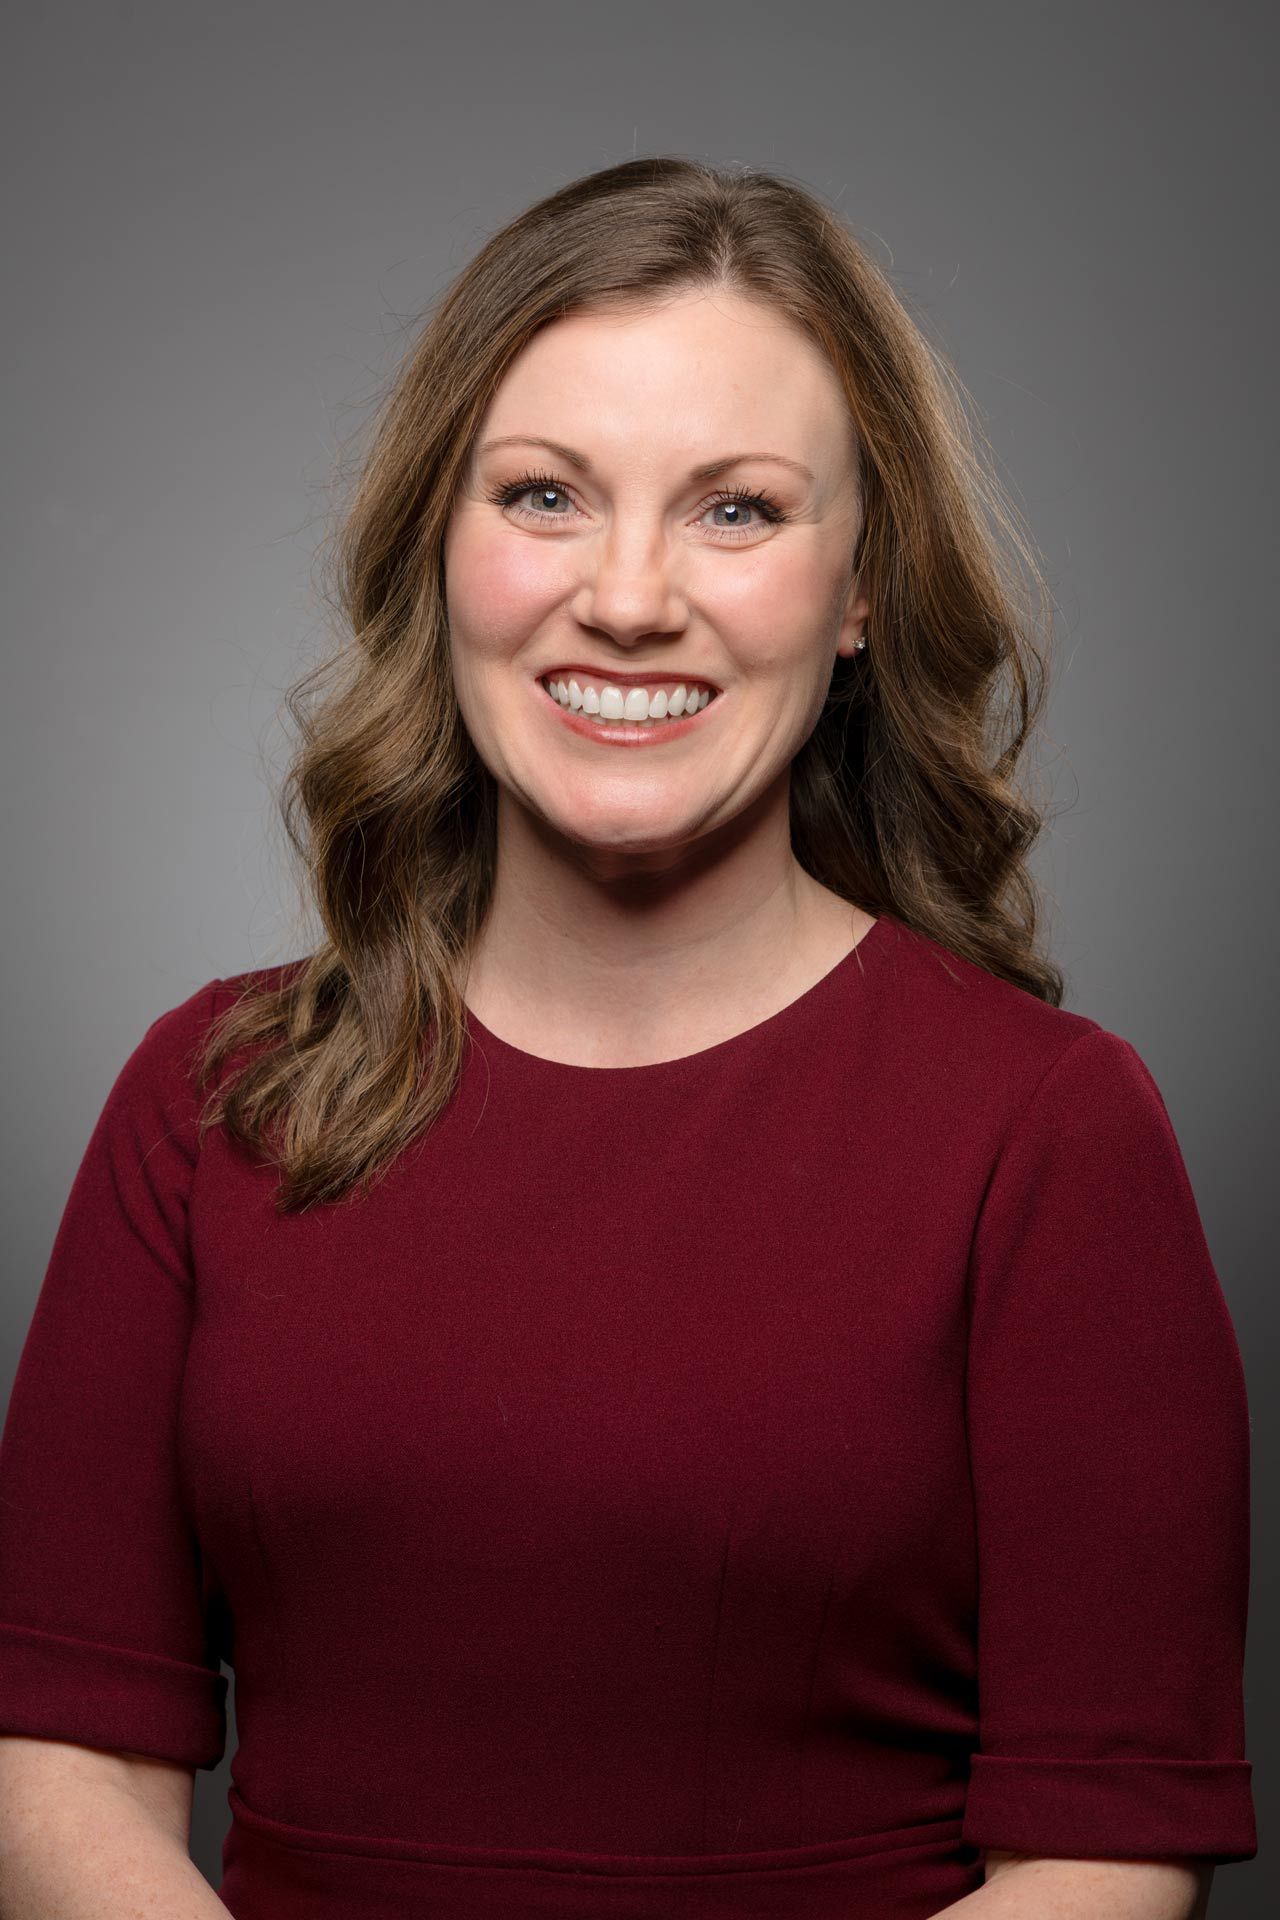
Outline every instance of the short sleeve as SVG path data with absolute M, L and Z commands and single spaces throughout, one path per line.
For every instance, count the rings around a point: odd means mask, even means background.
M 976 1847 L 1051 1857 L 1251 1859 L 1257 1850 L 1250 1763 L 1244 1753 L 1243 1669 L 1250 1565 L 1249 1416 L 1237 1338 L 1206 1242 L 1185 1166 L 1161 1093 L 1129 1042 L 1091 1023 L 1046 1071 L 1008 1135 L 989 1180 L 971 1246 L 966 1407 L 977 1533 L 979 1746 L 972 1759 L 962 1837 Z
M 181 1497 L 177 1445 L 179 1403 L 194 1297 L 187 1236 L 188 1197 L 196 1158 L 197 1091 L 190 1065 L 219 984 L 216 980 L 153 1023 L 119 1072 L 74 1177 L 20 1357 L 0 1440 L 0 1731 L 153 1755 L 197 1768 L 217 1765 L 226 1743 L 225 1694 L 198 1544 Z

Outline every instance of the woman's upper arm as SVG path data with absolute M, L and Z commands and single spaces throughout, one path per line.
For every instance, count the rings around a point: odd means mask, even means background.
M 1240 1353 L 1173 1128 L 1154 1080 L 1129 1042 L 1098 1028 L 1072 1041 L 1042 1077 L 1003 1145 L 976 1228 L 971 1256 L 966 1411 L 976 1523 L 979 1744 L 971 1758 L 963 1839 L 977 1847 L 1024 1858 L 1201 1863 L 1252 1858 L 1257 1842 L 1244 1737 L 1242 1674 L 1248 1583 L 1250 1425 Z
M 195 1058 L 215 1007 L 216 980 L 153 1022 L 115 1076 L 71 1184 L 17 1367 L 0 1437 L 0 1735 L 114 1755 L 146 1756 L 182 1769 L 216 1766 L 226 1745 L 226 1681 L 220 1672 L 224 1622 L 182 1478 L 179 1415 L 197 1290 L 188 1214 L 199 1151 Z

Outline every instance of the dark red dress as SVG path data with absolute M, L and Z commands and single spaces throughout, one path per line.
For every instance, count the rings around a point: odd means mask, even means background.
M 667 1920 L 922 1920 L 981 1885 L 984 1847 L 1057 1856 L 1251 1858 L 1257 1847 L 1241 1699 L 1249 1562 L 1249 1423 L 1237 1340 L 1162 1096 L 1134 1046 L 1089 1018 L 1039 1002 L 888 916 L 793 1005 L 733 1039 L 661 1065 L 598 1069 L 548 1062 L 501 1041 L 473 1016 L 464 1080 L 444 1116 L 367 1196 L 282 1219 L 273 1210 L 274 1175 L 213 1131 L 197 1152 L 191 1050 L 243 977 L 213 981 L 154 1022 L 117 1075 L 71 1191 L 23 1352 L 0 1445 L 0 1728 L 215 1767 L 227 1742 L 225 1662 L 235 1673 L 236 1749 L 220 1897 L 238 1920 Z

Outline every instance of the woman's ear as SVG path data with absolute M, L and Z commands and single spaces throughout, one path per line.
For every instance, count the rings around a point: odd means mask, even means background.
M 865 625 L 870 609 L 870 603 L 866 593 L 860 590 L 859 582 L 856 576 L 851 582 L 845 600 L 837 645 L 837 654 L 849 657 L 859 651 L 859 642 L 863 639 Z

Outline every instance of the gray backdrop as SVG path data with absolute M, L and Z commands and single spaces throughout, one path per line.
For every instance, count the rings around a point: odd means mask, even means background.
M 677 5 L 184 4 L 27 7 L 7 37 L 5 586 L 5 1004 L 8 1050 L 2 1358 L 5 1397 L 72 1175 L 113 1076 L 150 1021 L 210 977 L 289 957 L 290 890 L 267 785 L 282 769 L 281 691 L 325 640 L 312 581 L 331 459 L 370 406 L 414 315 L 504 218 L 568 178 L 639 152 L 781 167 L 835 203 L 955 361 L 1047 561 L 1063 634 L 1045 751 L 1059 817 L 1035 857 L 1072 1006 L 1132 1040 L 1156 1075 L 1174 1120 L 1245 1359 L 1253 1415 L 1255 1525 L 1247 1711 L 1262 1855 L 1216 1875 L 1214 1920 L 1270 1912 L 1277 1892 L 1266 1840 L 1275 1794 L 1276 1414 L 1276 910 L 1272 757 L 1279 689 L 1272 575 L 1276 502 L 1274 12 L 1259 5 L 1099 4 Z M 198 1775 L 193 1854 L 216 1885 L 228 1775 Z

